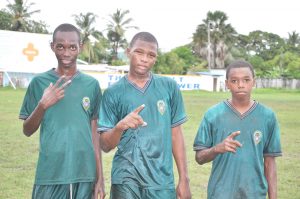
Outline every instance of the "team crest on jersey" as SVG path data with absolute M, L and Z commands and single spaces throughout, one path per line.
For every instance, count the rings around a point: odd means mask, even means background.
M 90 101 L 89 97 L 84 97 L 82 100 L 82 105 L 86 112 L 90 107 Z
M 165 112 L 166 108 L 165 102 L 162 100 L 158 100 L 157 102 L 157 106 L 158 110 L 162 116 Z
M 253 139 L 256 145 L 259 144 L 262 138 L 262 132 L 257 130 L 258 131 L 255 131 L 253 135 Z

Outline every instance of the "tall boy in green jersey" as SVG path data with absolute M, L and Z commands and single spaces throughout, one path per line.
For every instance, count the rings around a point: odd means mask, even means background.
M 244 61 L 236 61 L 227 66 L 226 77 L 226 86 L 231 92 L 232 98 L 216 105 L 212 107 L 206 112 L 198 130 L 194 143 L 194 149 L 196 152 L 196 161 L 200 164 L 204 164 L 213 160 L 212 169 L 208 187 L 208 199 L 265 199 L 268 191 L 269 198 L 273 199 L 277 198 L 277 178 L 275 157 L 281 156 L 281 150 L 279 129 L 276 117 L 272 110 L 254 100 L 251 99 L 251 89 L 255 85 L 254 72 L 252 65 Z
M 30 136 L 40 127 L 40 149 L 32 198 L 43 199 L 71 198 L 82 199 L 98 198 L 99 193 L 101 198 L 104 198 L 104 188 L 100 144 L 100 137 L 97 131 L 97 121 L 102 93 L 98 81 L 90 76 L 84 74 L 77 70 L 76 64 L 76 60 L 82 46 L 80 40 L 80 33 L 76 27 L 70 24 L 62 24 L 55 29 L 53 36 L 53 41 L 50 46 L 57 58 L 58 62 L 58 67 L 36 76 L 31 82 L 27 90 L 20 113 L 19 118 L 24 120 L 23 131 L 25 135 Z
M 172 199 L 178 197 L 182 199 L 191 198 L 187 168 L 184 141 L 182 133 L 181 126 L 186 120 L 183 102 L 181 94 L 176 82 L 171 79 L 152 74 L 150 71 L 156 60 L 157 56 L 158 43 L 154 36 L 147 32 L 140 32 L 134 36 L 127 51 L 127 55 L 130 61 L 130 70 L 128 74 L 104 92 L 100 112 L 98 130 L 101 134 L 101 144 L 103 150 L 107 152 L 116 147 L 118 147 L 113 160 L 113 164 L 111 173 L 112 177 L 112 183 L 110 197 L 114 199 L 163 199 L 161 198 Z M 176 162 L 179 175 L 179 182 L 177 188 L 177 195 L 174 187 L 174 183 L 172 159 L 172 151 Z

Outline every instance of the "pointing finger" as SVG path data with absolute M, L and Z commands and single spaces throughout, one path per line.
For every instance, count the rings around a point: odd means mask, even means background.
M 234 132 L 228 136 L 228 137 L 232 139 L 236 137 L 236 136 L 240 134 L 240 131 L 235 131 L 237 132 Z
M 139 114 L 141 110 L 143 110 L 145 106 L 145 104 L 143 104 L 137 108 L 133 111 L 134 113 Z

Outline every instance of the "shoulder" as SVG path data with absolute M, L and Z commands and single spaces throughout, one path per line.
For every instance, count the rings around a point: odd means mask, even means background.
M 155 84 L 157 84 L 162 87 L 166 87 L 167 89 L 178 90 L 179 90 L 179 89 L 178 85 L 176 81 L 170 77 L 164 76 L 153 74 L 153 82 L 154 80 Z
M 220 102 L 208 108 L 204 115 L 205 118 L 215 118 L 223 114 L 226 110 L 225 111 L 226 107 L 225 102 L 223 101 L 221 102 Z
M 114 83 L 107 88 L 105 89 L 104 94 L 106 93 L 106 95 L 108 94 L 112 94 L 117 95 L 122 93 L 119 91 L 123 91 L 125 90 L 125 86 L 127 85 L 125 85 L 127 81 L 125 81 L 125 77 L 122 77 L 120 80 Z
M 261 103 L 258 103 L 257 101 L 257 107 L 258 109 L 261 113 L 262 114 L 266 116 L 274 116 L 275 118 L 275 112 L 272 110 L 273 109 Z

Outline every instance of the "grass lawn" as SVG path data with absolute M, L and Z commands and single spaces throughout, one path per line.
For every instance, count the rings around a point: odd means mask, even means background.
M 18 115 L 25 91 L 24 89 L 20 89 L 14 90 L 10 88 L 0 88 L 0 150 L 0 199 L 23 199 L 31 198 L 31 194 L 34 178 L 36 164 L 38 156 L 39 138 L 39 132 L 28 138 L 22 134 L 22 121 L 18 120 Z M 300 135 L 299 137 L 300 123 L 299 115 L 300 109 L 300 91 L 261 89 L 256 89 L 253 94 L 253 98 L 262 103 L 270 107 L 276 112 L 281 128 L 281 138 L 283 153 L 283 157 L 277 158 L 278 182 L 278 199 L 300 199 Z M 199 123 L 202 118 L 204 112 L 211 106 L 222 100 L 230 97 L 230 93 L 215 93 L 200 91 L 189 91 L 183 93 L 187 113 L 189 118 L 188 122 L 184 124 L 184 131 L 188 161 L 191 189 L 194 198 L 199 199 L 206 198 L 206 189 L 211 167 L 210 163 L 201 166 L 196 164 L 194 160 L 194 152 L 192 149 L 193 142 Z M 109 198 L 111 159 L 112 161 L 113 152 L 103 154 L 104 172 L 105 173 L 107 198 Z M 176 179 L 177 180 L 176 167 L 174 167 Z

